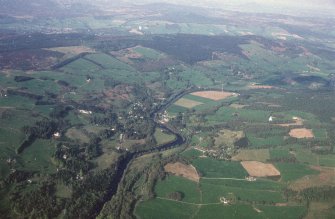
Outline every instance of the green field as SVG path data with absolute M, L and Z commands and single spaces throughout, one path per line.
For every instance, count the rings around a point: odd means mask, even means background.
M 125 70 L 134 71 L 134 69 L 128 65 L 109 55 L 101 53 L 97 54 L 93 54 L 87 55 L 84 57 L 95 62 L 103 66 L 104 68 L 109 69 L 114 69 Z
M 239 162 L 229 161 L 224 161 L 216 160 L 208 158 L 199 158 L 192 161 L 192 163 L 202 175 L 203 177 L 216 178 L 243 178 L 248 175 L 247 173 Z
M 175 136 L 171 134 L 167 133 L 163 130 L 158 128 L 156 128 L 154 135 L 155 138 L 158 145 L 159 145 L 173 141 L 175 138 Z
M 310 169 L 309 167 L 303 164 L 297 163 L 276 163 L 275 166 L 277 167 L 281 174 L 281 179 L 284 181 L 293 181 L 307 175 L 317 174 L 318 172 L 318 171 Z
M 197 183 L 181 177 L 170 175 L 163 180 L 164 181 L 159 181 L 156 185 L 155 189 L 155 193 L 157 197 L 166 198 L 168 198 L 168 195 L 173 192 L 179 192 L 183 193 L 184 196 L 181 201 L 192 203 L 200 203 L 200 191 L 198 187 Z
M 228 186 L 217 184 L 210 183 L 207 179 L 206 181 L 201 181 L 201 189 L 203 197 L 202 199 L 204 203 L 215 203 L 220 201 L 220 197 L 232 197 L 236 200 L 241 201 L 266 203 L 277 202 L 285 202 L 280 192 L 275 190 L 258 189 L 252 188 L 245 188 L 241 186 Z
M 181 153 L 181 156 L 186 158 L 189 159 L 194 159 L 202 155 L 202 152 L 199 151 L 194 149 L 188 149 L 190 150 L 186 150 Z
M 33 171 L 38 171 L 42 173 L 52 173 L 56 172 L 56 167 L 53 163 L 51 159 L 52 156 L 55 150 L 55 142 L 54 142 L 50 140 L 42 140 L 38 139 L 29 147 L 22 153 L 22 161 L 24 165 L 23 169 Z
M 207 205 L 201 206 L 197 206 L 156 199 L 154 199 L 149 201 L 143 202 L 138 205 L 136 209 L 136 214 L 139 218 L 143 219 L 160 218 L 199 218 L 197 219 L 208 218 L 218 219 L 227 218 L 241 218 L 239 219 L 248 218 L 284 218 L 293 219 L 302 217 L 306 211 L 306 208 L 302 206 L 287 206 L 283 207 L 267 206 L 257 206 L 253 207 L 249 205 L 235 205 L 227 206 L 220 204 Z M 185 211 L 181 210 L 184 209 Z
M 157 199 L 153 199 L 148 201 L 139 203 L 137 207 L 136 208 L 135 214 L 139 216 L 139 218 L 144 219 L 151 219 L 156 218 L 169 219 L 174 218 L 187 219 L 191 217 L 194 211 L 196 211 L 197 207 L 193 205 L 175 202 L 174 201 Z

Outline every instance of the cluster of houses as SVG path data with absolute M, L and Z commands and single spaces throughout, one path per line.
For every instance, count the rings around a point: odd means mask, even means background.
M 170 118 L 170 117 L 167 112 L 168 111 L 164 111 L 164 112 L 159 114 L 158 117 L 160 123 L 165 124 L 169 122 Z

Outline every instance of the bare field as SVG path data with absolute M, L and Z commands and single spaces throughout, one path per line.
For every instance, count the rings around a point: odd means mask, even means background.
M 239 161 L 257 161 L 264 162 L 271 158 L 270 157 L 269 149 L 249 149 L 245 150 L 241 150 L 238 154 L 233 157 L 232 156 L 232 160 Z
M 197 91 L 199 92 L 194 92 L 190 94 L 196 96 L 197 96 L 213 100 L 215 101 L 225 99 L 232 96 L 237 96 L 237 94 L 232 92 L 220 91 Z
M 296 129 L 292 129 L 289 133 L 290 136 L 296 138 L 300 139 L 303 138 L 314 138 L 314 135 L 311 129 L 302 128 L 298 128 Z
M 164 170 L 169 173 L 171 173 L 178 176 L 181 176 L 193 181 L 198 182 L 200 178 L 195 168 L 191 165 L 186 165 L 182 163 L 178 162 L 174 163 L 169 163 L 164 166 Z
M 187 108 L 192 108 L 199 105 L 204 104 L 202 103 L 197 101 L 191 100 L 184 98 L 182 98 L 178 100 L 174 103 L 175 105 Z
M 280 172 L 277 170 L 273 164 L 268 164 L 256 161 L 242 161 L 241 163 L 244 168 L 248 173 L 250 176 L 257 177 L 263 177 L 276 176 L 280 176 Z
M 66 54 L 73 54 L 75 55 L 87 52 L 95 52 L 95 50 L 91 48 L 83 46 L 72 46 L 68 47 L 57 47 L 45 49 L 48 50 L 58 52 L 60 52 Z

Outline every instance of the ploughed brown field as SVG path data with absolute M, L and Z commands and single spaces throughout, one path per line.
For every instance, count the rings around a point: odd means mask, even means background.
M 290 136 L 296 138 L 314 138 L 314 135 L 311 129 L 302 128 L 298 128 L 296 129 L 292 129 L 289 133 Z
M 199 92 L 195 92 L 191 93 L 192 95 L 201 97 L 217 101 L 217 100 L 221 100 L 232 96 L 236 96 L 237 94 L 232 92 L 220 91 L 197 91 Z
M 265 177 L 280 176 L 280 173 L 273 164 L 268 164 L 256 161 L 242 161 L 241 163 L 244 168 L 248 173 L 250 176 L 257 177 Z
M 164 166 L 164 170 L 169 173 L 171 173 L 178 176 L 181 176 L 193 181 L 198 182 L 200 178 L 195 168 L 191 165 L 186 165 L 182 163 L 178 162 L 174 163 L 169 163 Z

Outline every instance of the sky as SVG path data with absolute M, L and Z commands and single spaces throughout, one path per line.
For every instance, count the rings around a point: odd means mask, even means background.
M 136 3 L 138 4 L 160 2 L 189 5 L 201 6 L 225 8 L 229 10 L 237 10 L 255 12 L 268 12 L 272 13 L 293 14 L 315 14 L 313 15 L 320 14 L 318 15 L 326 14 L 331 15 L 335 14 L 335 0 L 123 0 L 132 3 Z M 249 7 L 242 7 L 247 6 Z

